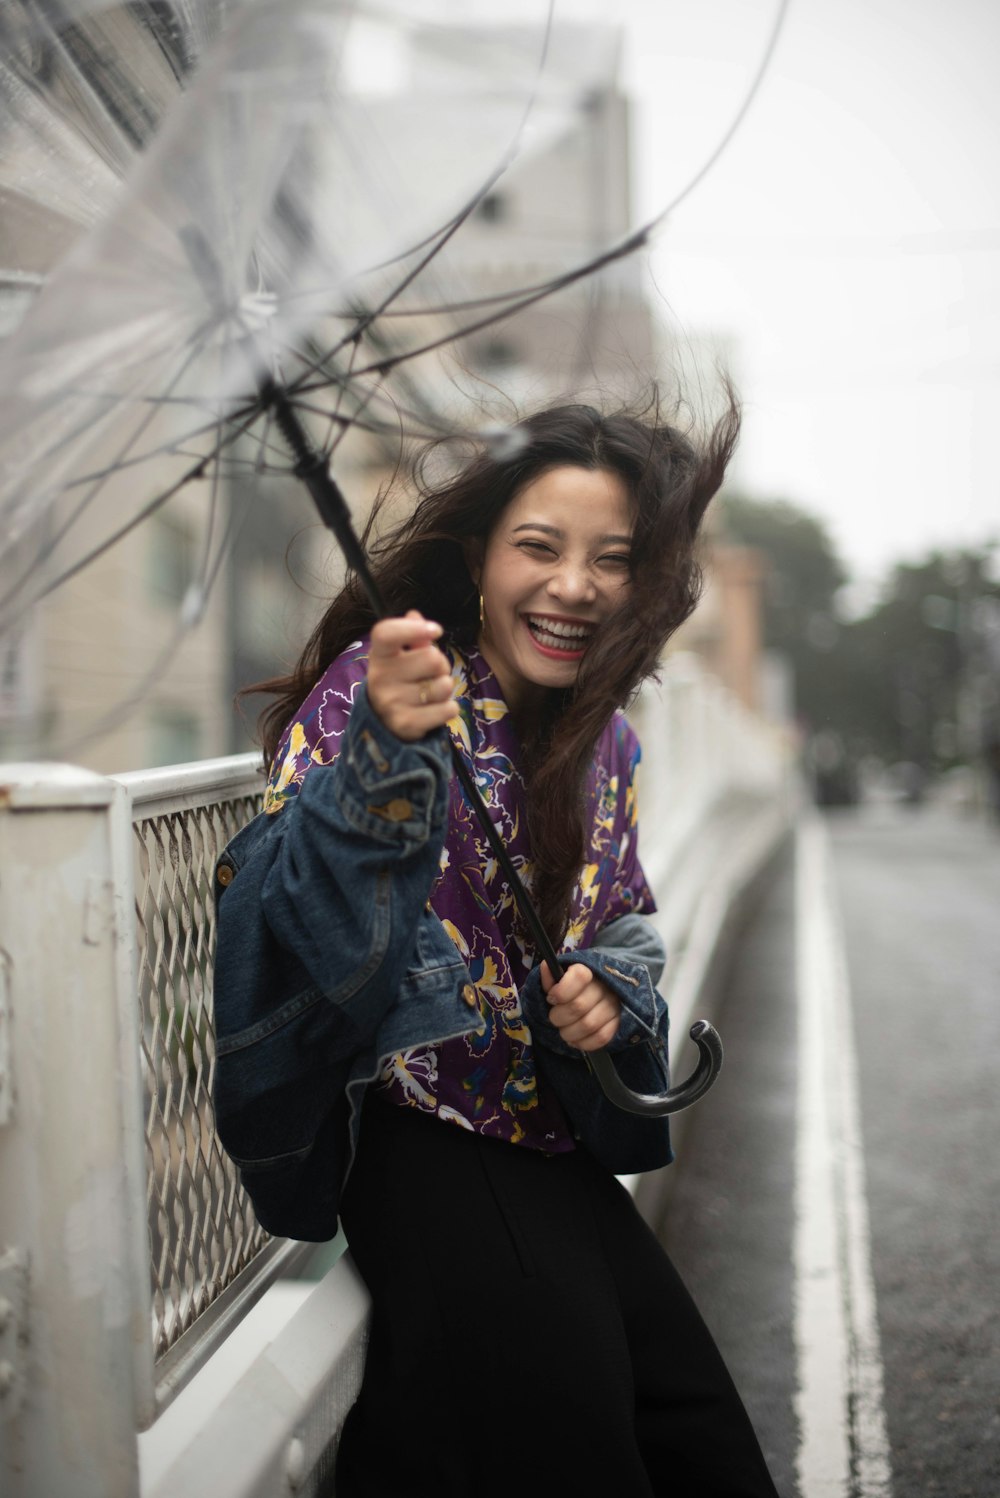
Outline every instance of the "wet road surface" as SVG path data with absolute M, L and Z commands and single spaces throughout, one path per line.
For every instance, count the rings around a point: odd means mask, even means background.
M 686 1116 L 659 1231 L 724 1352 L 741 1390 L 782 1498 L 1000 1498 L 1000 841 L 1000 828 L 931 810 L 885 807 L 825 817 L 779 857 L 762 886 L 734 950 L 715 1017 L 726 1045 L 726 1066 L 713 1092 Z

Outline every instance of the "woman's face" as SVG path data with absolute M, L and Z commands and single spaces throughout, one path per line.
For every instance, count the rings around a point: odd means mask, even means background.
M 594 628 L 622 602 L 630 586 L 629 548 L 633 522 L 631 500 L 623 479 L 611 471 L 566 465 L 549 469 L 523 487 L 502 514 L 483 549 L 481 564 L 471 570 L 483 596 L 484 626 L 478 643 L 513 712 L 524 711 L 543 690 L 572 686 Z

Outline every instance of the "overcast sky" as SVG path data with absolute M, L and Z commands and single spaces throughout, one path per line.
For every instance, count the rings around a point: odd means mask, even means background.
M 1000 496 L 995 437 L 1000 379 L 1000 7 L 995 0 L 791 0 L 771 67 L 743 125 L 718 163 L 671 217 L 651 261 L 664 312 L 685 336 L 713 328 L 733 339 L 733 367 L 747 404 L 738 478 L 753 493 L 786 497 L 822 515 L 852 572 L 872 578 L 894 559 L 1000 534 Z M 627 27 L 625 84 L 635 100 L 637 213 L 649 218 L 679 192 L 707 159 L 748 90 L 779 8 L 777 0 L 615 0 Z

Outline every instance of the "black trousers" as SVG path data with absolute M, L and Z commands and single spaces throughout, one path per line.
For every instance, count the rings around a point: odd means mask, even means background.
M 358 1152 L 341 1207 L 352 1256 L 373 1297 L 372 1329 L 361 1393 L 345 1424 L 337 1455 L 336 1498 L 556 1498 L 563 1493 L 586 1498 L 776 1498 L 759 1446 L 724 1363 L 691 1298 L 624 1188 L 583 1150 L 551 1158 L 369 1097 Z

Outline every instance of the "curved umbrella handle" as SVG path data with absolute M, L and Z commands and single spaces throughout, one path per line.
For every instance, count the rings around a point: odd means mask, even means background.
M 611 1056 L 606 1051 L 587 1054 L 587 1060 L 605 1094 L 611 1102 L 624 1111 L 645 1117 L 662 1117 L 685 1109 L 702 1097 L 714 1083 L 722 1066 L 723 1050 L 720 1035 L 708 1021 L 697 1020 L 688 1032 L 699 1050 L 699 1063 L 688 1080 L 661 1094 L 641 1094 L 633 1091 L 621 1081 Z

